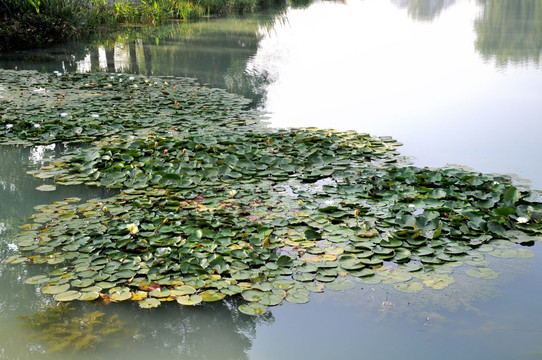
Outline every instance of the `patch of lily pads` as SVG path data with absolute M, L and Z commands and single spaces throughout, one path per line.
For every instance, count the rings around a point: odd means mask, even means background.
M 238 308 L 245 314 L 258 315 L 285 301 L 303 304 L 310 300 L 311 293 L 354 288 L 357 282 L 392 284 L 403 292 L 416 292 L 426 288 L 441 289 L 454 282 L 454 274 L 460 266 L 471 277 L 493 279 L 499 274 L 489 267 L 488 257 L 525 258 L 535 255 L 523 247 L 533 245 L 542 235 L 542 204 L 538 193 L 515 185 L 510 178 L 453 168 L 432 169 L 412 167 L 401 161 L 394 139 L 372 137 L 366 134 L 317 129 L 266 129 L 258 114 L 245 108 L 248 101 L 224 91 L 202 87 L 190 79 L 100 74 L 43 74 L 0 71 L 0 104 L 0 136 L 7 143 L 93 142 L 91 146 L 73 148 L 54 162 L 32 174 L 38 177 L 54 179 L 56 185 L 102 186 L 121 189 L 117 196 L 83 202 L 75 198 L 36 207 L 36 212 L 17 239 L 20 253 L 3 260 L 8 263 L 28 262 L 55 266 L 50 273 L 29 278 L 26 283 L 39 285 L 57 301 L 138 301 L 141 308 L 152 308 L 170 300 L 187 307 L 235 296 L 247 301 Z

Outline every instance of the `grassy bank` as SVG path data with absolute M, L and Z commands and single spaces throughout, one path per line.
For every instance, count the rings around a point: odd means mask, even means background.
M 252 12 L 259 8 L 265 7 L 284 0 L 149 0 L 131 1 L 127 0 L 112 2 L 104 0 L 0 0 L 0 52 L 10 50 L 30 48 L 43 48 L 56 43 L 73 40 L 89 35 L 104 27 L 114 27 L 121 24 L 145 24 L 154 25 L 163 23 L 173 20 L 187 20 L 208 16 Z

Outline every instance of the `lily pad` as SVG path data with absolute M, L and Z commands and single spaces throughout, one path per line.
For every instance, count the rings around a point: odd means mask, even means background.
M 316 129 L 273 129 L 263 126 L 259 112 L 246 109 L 248 100 L 220 89 L 201 89 L 194 80 L 133 75 L 132 80 L 112 83 L 108 73 L 64 74 L 61 79 L 34 72 L 25 73 L 0 71 L 0 82 L 8 82 L 25 94 L 30 86 L 47 88 L 52 98 L 62 98 L 62 116 L 40 97 L 12 96 L 0 110 L 0 140 L 11 143 L 23 141 L 34 144 L 84 142 L 85 146 L 69 147 L 60 158 L 33 173 L 36 177 L 54 180 L 55 185 L 81 184 L 118 189 L 118 195 L 82 202 L 77 198 L 36 206 L 30 224 L 23 225 L 13 241 L 22 253 L 10 257 L 2 262 L 59 265 L 53 272 L 28 279 L 30 283 L 48 283 L 43 289 L 54 295 L 78 288 L 86 299 L 101 293 L 105 300 L 135 300 L 148 309 L 170 300 L 192 304 L 240 295 L 250 302 L 273 307 L 283 300 L 298 303 L 308 302 L 310 292 L 322 291 L 324 282 L 329 289 L 351 287 L 351 276 L 366 284 L 393 283 L 400 291 L 420 291 L 420 285 L 440 290 L 454 281 L 455 268 L 465 264 L 484 269 L 488 264 L 484 256 L 528 258 L 535 254 L 521 246 L 531 245 L 542 232 L 542 207 L 532 192 L 514 185 L 513 179 L 454 168 L 429 169 L 406 165 L 399 159 L 395 141 L 352 132 Z M 474 276 L 494 276 L 485 270 L 468 269 Z M 108 114 L 96 114 L 99 108 L 108 108 Z M 69 86 L 70 96 L 61 96 Z
M 49 281 L 50 279 L 48 276 L 44 275 L 38 275 L 27 279 L 25 282 L 27 284 L 39 284 L 44 283 Z
M 159 300 L 155 298 L 146 298 L 146 299 L 139 301 L 139 306 L 144 309 L 156 308 L 156 307 L 160 306 L 161 303 L 160 300 Z
M 125 289 L 117 291 L 114 292 L 110 294 L 110 299 L 113 301 L 118 301 L 116 302 L 122 301 L 129 300 L 132 298 L 132 294 L 129 289 L 125 288 Z
M 355 285 L 352 281 L 347 279 L 348 280 L 338 281 L 338 280 L 324 284 L 327 289 L 336 291 L 352 289 Z
M 204 291 L 199 294 L 205 302 L 211 302 L 218 301 L 224 299 L 225 296 L 226 295 L 217 290 L 207 290 L 205 291 Z
M 468 275 L 476 278 L 485 279 L 493 279 L 498 278 L 499 274 L 493 270 L 489 268 L 477 268 L 475 269 L 466 269 L 465 271 Z
M 68 284 L 63 284 L 59 285 L 49 285 L 45 286 L 41 289 L 42 293 L 47 294 L 52 294 L 50 295 L 62 293 L 67 291 L 70 287 L 70 285 Z
M 54 298 L 55 301 L 63 302 L 76 300 L 80 298 L 82 294 L 78 291 L 73 290 L 69 290 L 55 295 Z
M 182 285 L 184 286 L 175 287 L 175 290 L 181 295 L 190 295 L 195 294 L 197 290 L 193 287 L 188 285 Z
M 243 291 L 242 296 L 246 301 L 253 302 L 257 302 L 261 301 L 264 297 L 266 293 L 260 290 L 254 290 L 252 289 L 250 290 Z
M 247 315 L 253 315 L 251 316 L 261 315 L 266 313 L 268 309 L 267 306 L 257 303 L 249 303 L 247 304 L 243 304 L 239 306 L 239 311 Z
M 81 296 L 78 299 L 78 300 L 83 301 L 92 301 L 98 299 L 100 294 L 96 291 L 83 291 L 85 292 L 81 292 Z
M 56 190 L 56 186 L 54 185 L 41 185 L 37 187 L 36 186 L 36 190 L 46 192 L 54 191 Z
M 194 294 L 190 295 L 183 295 L 176 298 L 176 300 L 179 304 L 189 306 L 193 306 L 201 303 L 203 300 L 202 296 L 201 296 L 197 294 Z
M 423 284 L 419 282 L 410 282 L 408 283 L 399 283 L 394 285 L 394 287 L 400 291 L 408 293 L 413 293 L 421 291 L 423 288 Z

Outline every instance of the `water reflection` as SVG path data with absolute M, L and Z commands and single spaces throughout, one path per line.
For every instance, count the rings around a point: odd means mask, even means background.
M 485 60 L 494 59 L 499 67 L 505 67 L 511 64 L 531 64 L 540 65 L 542 50 L 542 0 L 478 0 L 484 6 L 480 17 L 476 20 L 475 25 L 477 36 L 475 46 Z
M 242 302 L 234 298 L 223 301 L 212 303 L 208 303 L 198 307 L 180 307 L 176 304 L 165 305 L 163 309 L 150 312 L 145 312 L 133 308 L 132 317 L 128 326 L 134 326 L 137 330 L 134 354 L 140 354 L 135 358 L 142 358 L 142 352 L 152 356 L 176 359 L 225 359 L 238 360 L 249 359 L 248 353 L 256 336 L 257 327 L 270 325 L 274 323 L 274 318 L 271 312 L 257 318 L 241 314 L 237 308 Z M 161 324 L 160 327 L 145 328 L 144 323 Z M 152 349 L 144 350 L 145 344 L 153 344 Z
M 258 327 L 273 325 L 274 316 L 270 313 L 257 317 L 248 316 L 239 312 L 237 308 L 241 303 L 237 298 L 211 303 L 195 307 L 181 307 L 174 302 L 164 304 L 158 309 L 151 311 L 143 311 L 131 302 L 115 304 L 107 307 L 91 303 L 75 303 L 68 305 L 75 310 L 65 314 L 67 324 L 97 311 L 104 313 L 103 322 L 115 315 L 121 321 L 122 330 L 98 341 L 99 354 L 85 349 L 79 351 L 75 348 L 80 339 L 74 336 L 73 342 L 68 344 L 62 352 L 48 352 L 50 346 L 39 341 L 44 332 L 50 333 L 49 342 L 54 340 L 56 333 L 46 327 L 29 329 L 25 321 L 14 322 L 11 332 L 21 338 L 8 335 L 15 343 L 0 348 L 0 359 L 30 358 L 68 360 L 75 356 L 79 359 L 152 359 L 156 358 L 194 360 L 220 359 L 229 360 L 248 360 Z M 92 335 L 92 328 L 87 328 L 83 334 Z M 64 334 L 58 334 L 60 341 Z
M 408 1 L 352 0 L 341 6 L 320 1 L 304 9 L 289 9 L 287 13 L 264 15 L 265 21 L 251 17 L 155 28 L 143 33 L 132 32 L 103 42 L 90 49 L 52 55 L 44 62 L 11 62 L 9 67 L 80 71 L 105 70 L 187 76 L 252 97 L 269 110 L 279 126 L 312 126 L 353 128 L 379 135 L 392 135 L 405 143 L 403 153 L 417 156 L 422 165 L 441 166 L 448 162 L 468 164 L 481 171 L 516 172 L 535 181 L 533 187 L 542 189 L 542 168 L 538 166 L 540 153 L 542 72 L 513 66 L 517 64 L 539 64 L 540 48 L 540 1 Z M 360 351 L 378 358 L 517 358 L 526 351 L 539 356 L 542 350 L 539 339 L 542 309 L 539 286 L 542 263 L 538 257 L 514 263 L 518 267 L 500 267 L 500 278 L 488 284 L 457 276 L 457 285 L 429 296 L 414 295 L 409 298 L 369 284 L 358 285 L 352 292 L 316 294 L 307 305 L 286 304 L 273 309 L 273 317 L 260 322 L 238 313 L 235 303 L 217 303 L 186 310 L 173 303 L 150 312 L 139 310 L 136 304 L 117 304 L 102 309 L 119 313 L 138 334 L 120 350 L 104 350 L 104 358 L 152 359 L 156 357 L 189 359 L 222 358 L 228 359 L 329 358 L 341 351 L 346 357 L 359 358 Z M 7 239 L 32 211 L 32 206 L 83 193 L 86 188 L 60 187 L 52 193 L 36 192 L 35 187 L 49 181 L 34 179 L 24 171 L 39 165 L 42 159 L 56 155 L 56 148 L 4 147 L 0 149 L 0 259 L 13 252 Z M 26 277 L 43 272 L 41 267 L 0 265 L 0 359 L 31 358 L 15 316 L 32 314 L 46 301 L 33 286 L 21 284 Z M 482 61 L 480 54 L 506 67 L 505 71 Z M 307 346 L 317 339 L 327 339 L 333 346 Z M 393 5 L 409 8 L 409 17 Z M 412 311 L 422 306 L 428 313 Z
M 431 21 L 440 15 L 442 11 L 455 4 L 456 0 L 391 0 L 394 5 L 400 8 L 406 8 L 410 17 L 414 20 L 419 21 Z
M 139 73 L 144 74 L 196 77 L 201 83 L 216 87 L 224 88 L 243 95 L 259 103 L 263 99 L 265 86 L 269 81 L 267 73 L 253 72 L 249 73 L 245 71 L 247 61 L 256 53 L 261 36 L 258 29 L 265 28 L 265 20 L 256 17 L 252 19 L 231 18 L 187 24 L 174 24 L 160 28 L 157 32 L 168 35 L 158 37 L 151 35 L 142 36 L 133 41 L 110 42 L 107 46 L 100 46 L 91 50 L 85 58 L 77 63 L 78 71 L 93 70 L 103 70 L 111 72 Z
M 30 147 L 18 146 L 0 146 L 0 223 L 3 223 L 3 228 L 13 229 L 20 224 L 21 219 L 32 214 L 34 205 L 43 204 L 73 196 L 75 191 L 79 192 L 79 197 L 109 196 L 114 193 L 107 189 L 62 186 L 53 192 L 46 192 L 35 190 L 39 185 L 53 184 L 53 179 L 38 179 L 26 173 L 26 171 L 34 170 L 44 166 L 54 159 L 58 159 L 68 146 L 61 144 Z M 27 201 L 31 198 L 32 202 Z

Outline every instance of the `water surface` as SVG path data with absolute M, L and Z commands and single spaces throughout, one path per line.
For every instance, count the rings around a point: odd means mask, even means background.
M 349 0 L 342 2 L 315 2 L 301 6 L 275 9 L 262 14 L 126 32 L 97 44 L 66 46 L 47 51 L 0 55 L 0 67 L 54 71 L 107 71 L 196 77 L 200 82 L 239 93 L 254 100 L 253 106 L 265 112 L 271 127 L 310 126 L 344 129 L 392 136 L 405 144 L 400 151 L 420 166 L 464 165 L 485 172 L 513 173 L 530 180 L 533 188 L 542 189 L 542 169 L 538 155 L 542 152 L 542 72 L 540 64 L 542 41 L 542 0 L 496 0 L 492 1 L 444 0 Z M 440 291 L 426 289 L 410 296 L 383 285 L 357 284 L 355 290 L 311 295 L 311 302 L 302 306 L 285 303 L 259 319 L 238 313 L 235 300 L 190 308 L 169 304 L 152 311 L 141 311 L 136 304 L 74 304 L 81 315 L 97 310 L 121 317 L 126 331 L 117 340 L 104 343 L 89 359 L 143 359 L 154 358 L 211 359 L 327 359 L 331 358 L 428 359 L 542 359 L 542 308 L 540 284 L 542 277 L 542 252 L 537 244 L 535 258 L 519 260 L 488 258 L 500 275 L 496 280 L 472 279 L 456 268 L 456 283 Z M 0 258 L 15 253 L 12 237 L 33 211 L 33 206 L 73 196 L 86 198 L 107 196 L 102 190 L 79 187 L 59 187 L 54 192 L 40 192 L 34 189 L 47 181 L 32 178 L 26 171 L 40 167 L 47 158 L 58 156 L 60 147 L 38 148 L 0 147 Z M 31 333 L 16 316 L 32 314 L 52 300 L 33 286 L 23 284 L 24 279 L 41 272 L 38 266 L 1 266 L 0 275 L 0 359 L 72 359 L 75 355 L 69 352 L 47 355 L 41 343 L 27 336 Z

